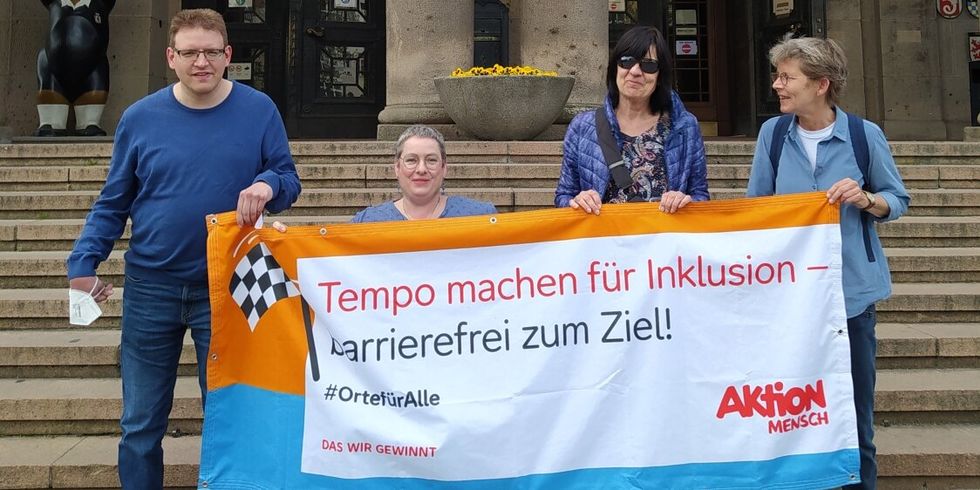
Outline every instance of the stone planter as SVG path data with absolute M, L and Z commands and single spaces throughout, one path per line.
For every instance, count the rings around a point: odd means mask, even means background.
M 566 76 L 553 77 L 543 76 L 475 76 L 471 77 L 438 77 L 434 80 L 441 102 L 452 119 L 460 128 L 478 138 L 485 140 L 529 140 L 540 134 L 552 124 L 561 113 L 574 84 L 574 77 Z

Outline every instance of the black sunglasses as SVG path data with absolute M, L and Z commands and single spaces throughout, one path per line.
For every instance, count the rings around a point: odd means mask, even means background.
M 641 71 L 648 74 L 653 74 L 659 72 L 659 64 L 657 60 L 653 59 L 646 59 L 638 60 L 632 56 L 621 56 L 618 61 L 618 66 L 624 69 L 629 70 L 639 62 Z

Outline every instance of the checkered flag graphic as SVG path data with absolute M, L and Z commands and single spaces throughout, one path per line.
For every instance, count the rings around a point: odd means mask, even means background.
M 299 291 L 287 276 L 264 243 L 259 243 L 253 247 L 237 265 L 230 283 L 230 291 L 233 298 L 243 311 L 253 332 L 262 316 L 278 300 L 300 295 Z

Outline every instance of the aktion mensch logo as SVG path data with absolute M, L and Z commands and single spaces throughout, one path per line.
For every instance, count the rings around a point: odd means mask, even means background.
M 740 389 L 734 385 L 727 387 L 723 395 L 716 414 L 717 418 L 722 419 L 732 414 L 737 414 L 744 418 L 758 416 L 768 418 L 768 433 L 784 433 L 799 429 L 829 424 L 829 414 L 826 410 L 826 403 L 823 380 L 819 379 L 813 384 L 807 384 L 801 387 L 796 386 L 785 389 L 784 383 L 779 381 L 761 386 L 743 385 Z

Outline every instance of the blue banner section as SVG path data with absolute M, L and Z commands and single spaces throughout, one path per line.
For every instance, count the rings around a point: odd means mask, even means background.
M 574 490 L 655 488 L 660 489 L 679 488 L 744 489 L 759 488 L 782 489 L 806 489 L 831 488 L 858 482 L 859 454 L 856 448 L 827 453 L 788 456 L 766 461 L 704 463 L 645 468 L 600 468 L 504 479 L 468 481 L 437 481 L 412 478 L 377 478 L 349 480 L 302 473 L 300 469 L 304 413 L 304 397 L 283 394 L 244 385 L 233 385 L 210 392 L 207 398 L 199 482 L 199 489 L 264 489 L 327 488 L 341 490 L 383 489 L 424 490 L 434 489 L 491 490 L 507 489 L 548 490 L 557 488 Z M 827 479 L 827 474 L 846 475 Z M 793 481 L 792 485 L 775 483 Z

